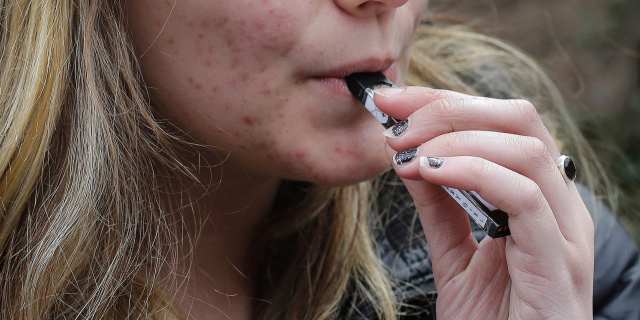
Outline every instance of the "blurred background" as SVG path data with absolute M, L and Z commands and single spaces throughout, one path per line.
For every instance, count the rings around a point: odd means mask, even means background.
M 494 35 L 523 49 L 538 60 L 563 91 L 570 109 L 581 129 L 599 156 L 609 174 L 620 187 L 618 198 L 618 218 L 640 244 L 640 0 L 430 0 L 430 11 L 463 19 L 486 34 Z

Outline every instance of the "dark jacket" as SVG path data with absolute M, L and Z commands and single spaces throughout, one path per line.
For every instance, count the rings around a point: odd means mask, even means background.
M 381 203 L 387 203 L 386 207 L 382 206 L 380 212 L 384 212 L 379 240 L 382 259 L 389 269 L 394 282 L 397 298 L 400 303 L 403 320 L 418 320 L 435 319 L 435 301 L 437 297 L 432 271 L 429 249 L 424 238 L 422 228 L 410 196 L 403 184 L 399 182 L 390 186 L 385 193 L 381 194 Z M 595 244 L 594 307 L 594 316 L 596 320 L 612 319 L 640 319 L 640 251 L 635 243 L 602 203 L 593 197 L 585 187 L 579 187 L 582 197 L 593 216 L 596 227 Z M 360 305 L 359 310 L 351 314 L 350 319 L 375 319 L 375 314 L 371 309 Z M 480 242 L 486 235 L 475 223 L 471 222 L 473 234 Z

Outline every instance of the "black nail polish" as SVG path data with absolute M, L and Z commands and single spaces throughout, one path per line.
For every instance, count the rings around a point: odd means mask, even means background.
M 406 119 L 395 124 L 392 128 L 393 135 L 396 137 L 400 136 L 401 134 L 405 132 L 408 127 L 409 123 L 409 119 Z
M 432 168 L 438 169 L 439 168 L 444 164 L 445 160 L 441 158 L 431 157 L 427 157 L 429 164 Z
M 396 165 L 402 165 L 410 162 L 416 157 L 418 148 L 413 148 L 397 153 L 394 157 L 394 161 Z

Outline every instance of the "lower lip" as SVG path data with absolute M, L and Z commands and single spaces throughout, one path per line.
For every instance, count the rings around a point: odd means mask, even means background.
M 310 79 L 319 84 L 330 91 L 333 95 L 346 97 L 347 98 L 352 98 L 353 96 L 349 90 L 345 78 L 325 77 L 315 77 Z
M 337 96 L 341 96 L 352 99 L 354 98 L 349 89 L 346 82 L 345 78 L 329 77 L 312 77 L 311 80 L 319 84 L 324 87 Z M 394 63 L 389 67 L 381 71 L 388 79 L 395 83 L 397 76 L 397 71 Z

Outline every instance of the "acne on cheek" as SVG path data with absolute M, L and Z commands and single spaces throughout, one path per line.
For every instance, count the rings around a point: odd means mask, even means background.
M 281 3 L 282 1 L 269 0 L 265 2 L 250 2 L 242 8 L 242 12 L 234 12 L 235 8 L 225 8 L 221 11 L 203 2 L 190 7 L 177 6 L 174 13 L 184 28 L 182 32 L 186 35 L 191 34 L 191 49 L 187 50 L 179 38 L 173 37 L 166 39 L 167 52 L 177 60 L 185 59 L 191 52 L 197 63 L 202 65 L 201 72 L 190 74 L 187 79 L 189 85 L 198 90 L 209 89 L 210 94 L 216 95 L 223 91 L 221 87 L 235 87 L 240 86 L 253 87 L 255 92 L 265 97 L 277 94 L 274 85 L 264 82 L 250 83 L 266 71 L 275 59 L 283 56 L 293 45 L 295 37 L 285 36 L 295 34 L 297 16 L 293 15 L 290 8 Z M 205 75 L 211 75 L 215 72 L 228 72 L 225 83 L 214 83 Z M 173 0 L 162 1 L 168 6 L 164 10 L 173 9 Z M 161 19 L 156 22 L 162 26 L 166 21 Z M 220 3 L 214 5 L 220 7 Z
M 298 148 L 295 152 L 295 158 L 299 160 L 300 160 L 305 157 L 306 157 L 308 151 L 303 148 Z
M 241 9 L 226 9 L 217 16 L 209 14 L 192 24 L 197 34 L 214 34 L 221 35 L 223 42 L 231 53 L 238 53 L 246 50 L 247 45 L 252 47 L 256 59 L 261 59 L 264 53 L 254 50 L 279 51 L 286 50 L 291 45 L 289 37 L 281 36 L 294 34 L 295 30 L 291 30 L 296 25 L 297 17 L 291 13 L 291 8 L 286 5 L 277 3 L 277 1 L 267 1 L 257 5 L 252 1 L 242 8 L 242 12 L 236 11 Z
M 197 89 L 200 90 L 202 89 L 202 84 L 198 82 L 195 81 L 193 77 L 189 77 L 188 76 L 187 81 Z
M 254 125 L 254 121 L 251 117 L 247 116 L 243 119 L 244 124 L 248 126 L 252 126 Z

